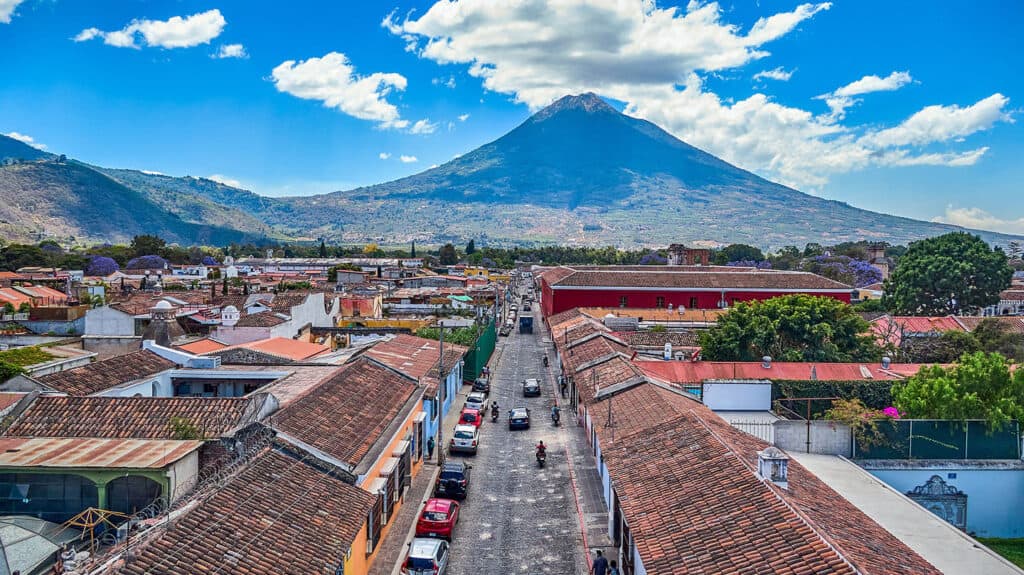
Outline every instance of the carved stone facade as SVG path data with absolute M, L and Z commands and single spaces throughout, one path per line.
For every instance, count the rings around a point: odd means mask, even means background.
M 967 494 L 948 484 L 939 475 L 933 475 L 928 481 L 906 493 L 908 497 L 936 515 L 942 518 L 959 529 L 966 531 Z

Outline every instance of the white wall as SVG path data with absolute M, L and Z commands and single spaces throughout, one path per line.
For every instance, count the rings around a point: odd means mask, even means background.
M 967 494 L 967 528 L 969 533 L 982 537 L 994 537 L 1017 538 L 1024 537 L 1024 515 L 1020 512 L 1024 507 L 1024 468 L 1010 469 L 980 469 L 967 465 L 954 463 L 942 465 L 923 463 L 912 468 L 896 469 L 870 469 L 870 463 L 866 463 L 867 471 L 903 494 L 923 484 L 933 475 L 937 475 L 949 484 Z M 950 473 L 956 474 L 955 478 L 948 477 Z
M 135 336 L 135 321 L 133 316 L 108 306 L 103 306 L 86 311 L 85 326 L 84 333 L 88 335 L 129 336 Z
M 702 402 L 714 411 L 766 411 L 771 409 L 771 383 L 721 383 L 705 382 L 702 387 Z
M 172 502 L 183 496 L 194 487 L 198 479 L 199 459 L 199 450 L 195 450 L 176 462 L 167 469 L 167 476 L 169 480 L 170 488 L 170 498 Z

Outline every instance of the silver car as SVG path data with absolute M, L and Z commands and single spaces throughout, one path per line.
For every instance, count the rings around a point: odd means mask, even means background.
M 482 418 L 487 415 L 488 405 L 486 395 L 482 392 L 471 392 L 466 399 L 464 407 L 467 408 L 479 410 Z
M 479 443 L 479 429 L 473 425 L 457 425 L 454 429 L 453 436 L 450 442 L 449 451 L 476 454 Z
M 448 543 L 443 540 L 428 538 L 414 538 L 410 545 L 410 550 L 401 572 L 406 575 L 445 575 L 449 560 L 449 550 Z

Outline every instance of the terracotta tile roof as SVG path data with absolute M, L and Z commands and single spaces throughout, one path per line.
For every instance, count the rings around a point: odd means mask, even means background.
M 984 320 L 993 320 L 1002 326 L 1007 332 L 1014 333 L 1024 333 L 1024 317 L 1020 316 L 995 316 L 991 317 L 971 316 L 957 316 L 956 319 L 967 331 L 973 332 Z
M 728 289 L 849 290 L 854 289 L 845 284 L 807 272 L 768 270 L 758 270 L 751 268 L 742 268 L 687 266 L 609 266 L 603 267 L 575 266 L 575 272 L 559 277 L 553 274 L 553 281 L 547 282 L 554 287 L 601 287 L 691 289 Z
M 603 319 L 606 315 L 611 314 L 617 317 L 635 317 L 642 321 L 684 322 L 695 323 L 707 323 L 712 324 L 717 322 L 719 317 L 729 310 L 711 309 L 685 309 L 681 314 L 678 309 L 670 310 L 666 309 L 638 308 L 581 308 L 582 312 L 599 320 Z
M 887 343 L 897 346 L 901 346 L 903 335 L 937 334 L 948 331 L 966 331 L 965 327 L 959 323 L 954 316 L 925 317 L 911 316 L 894 316 L 886 314 L 874 319 L 871 323 L 871 331 L 881 343 Z
M 39 382 L 48 387 L 71 395 L 82 396 L 94 394 L 123 384 L 145 378 L 176 367 L 175 363 L 146 350 L 134 352 L 99 361 L 80 367 L 36 378 Z
M 192 354 L 203 354 L 224 349 L 229 346 L 209 338 L 203 338 L 186 344 L 178 345 L 177 348 Z
M 1020 301 L 1024 301 L 1024 289 L 1008 289 L 1010 290 L 1005 290 L 1000 293 L 1000 300 Z
M 627 346 L 612 339 L 610 334 L 599 333 L 590 339 L 570 346 L 559 346 L 563 351 L 561 356 L 566 365 L 567 372 L 574 372 L 580 367 L 599 358 L 608 356 L 612 354 L 624 354 L 628 359 L 634 355 L 634 351 Z
M 330 351 L 328 346 L 281 337 L 275 337 L 256 341 L 213 350 L 215 352 L 225 349 L 244 348 L 295 361 L 302 361 L 314 358 Z
M 807 381 L 812 379 L 812 366 L 814 378 L 823 381 L 867 381 L 871 380 L 888 381 L 903 379 L 903 374 L 916 373 L 924 364 L 890 364 L 889 369 L 883 369 L 879 363 L 828 363 L 772 362 L 770 368 L 764 368 L 761 362 L 731 362 L 636 360 L 635 365 L 645 373 L 675 384 L 698 384 L 709 379 L 765 379 L 777 381 Z
M 583 316 L 583 314 L 579 308 L 571 308 L 571 309 L 560 312 L 556 314 L 552 315 L 547 318 L 548 325 L 552 328 L 566 322 Z
M 272 311 L 266 311 L 258 313 L 243 315 L 235 325 L 239 327 L 273 327 L 289 321 Z
M 136 551 L 136 558 L 120 572 L 132 575 L 176 575 L 190 573 L 229 573 L 233 575 L 264 575 L 333 573 L 364 524 L 376 498 L 362 490 L 309 465 L 272 450 L 267 450 L 229 480 L 208 499 L 204 500 L 177 521 L 173 529 L 166 530 Z
M 587 406 L 592 403 L 596 394 L 599 390 L 629 381 L 643 378 L 644 374 L 627 359 L 620 356 L 615 356 L 607 360 L 592 366 L 577 371 L 572 376 L 579 393 L 580 401 Z
M 406 334 L 399 334 L 391 340 L 380 342 L 365 352 L 366 356 L 374 359 L 417 380 L 425 389 L 424 394 L 429 397 L 434 395 L 438 387 L 439 349 L 439 342 Z M 446 343 L 444 347 L 444 359 L 445 371 L 450 372 L 469 350 L 464 346 Z
M 195 426 L 205 437 L 216 437 L 256 420 L 264 396 L 257 395 L 250 398 L 201 398 L 187 397 L 165 398 L 141 397 L 86 397 L 40 396 L 13 422 L 3 435 L 34 437 L 69 437 L 171 439 L 175 437 L 172 418 L 180 418 Z
M 864 291 L 884 291 L 884 282 L 877 282 L 875 283 L 865 286 L 857 289 Z
M 357 466 L 398 416 L 411 398 L 418 396 L 418 388 L 415 382 L 374 361 L 361 357 L 273 416 L 273 427 L 287 435 L 312 446 L 352 466 Z
M 27 393 L 15 392 L 0 392 L 0 413 L 17 403 L 27 395 Z
M 699 573 L 779 573 L 806 574 L 857 573 L 931 574 L 938 572 L 902 543 L 792 460 L 789 469 L 790 492 L 766 484 L 755 475 L 756 452 L 768 445 L 733 428 L 698 402 L 681 403 L 675 417 L 601 445 L 604 458 L 641 558 L 648 572 L 671 575 Z M 656 396 L 640 397 L 643 392 L 631 390 L 637 400 L 657 400 Z
M 638 348 L 663 348 L 666 343 L 670 343 L 674 348 L 679 347 L 694 347 L 698 345 L 698 332 L 692 331 L 672 332 L 663 332 L 639 331 L 616 333 L 615 335 L 628 343 L 631 347 Z
M 293 307 L 302 305 L 310 295 L 306 293 L 286 293 L 284 294 L 274 294 L 273 298 L 270 303 L 270 307 L 273 311 L 290 315 Z

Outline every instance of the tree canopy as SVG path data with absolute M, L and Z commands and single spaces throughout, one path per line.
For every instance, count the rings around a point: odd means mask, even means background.
M 907 251 L 900 259 L 891 276 L 886 280 L 883 301 L 887 308 L 895 313 L 917 315 L 946 315 L 961 311 L 975 313 L 981 308 L 998 303 L 1000 292 L 1010 286 L 1012 274 L 1005 255 L 1000 248 L 992 248 L 977 236 L 961 232 L 947 234 L 911 243 Z
M 450 242 L 441 248 L 439 252 L 439 260 L 442 265 L 453 265 L 458 263 L 458 255 L 454 246 Z
M 765 257 L 762 251 L 756 247 L 744 244 L 731 244 L 714 253 L 714 264 L 723 265 L 729 262 L 746 260 L 757 261 L 764 261 Z
M 150 254 L 158 254 L 166 245 L 166 241 L 158 236 L 152 235 L 138 235 L 133 237 L 130 247 L 135 257 L 138 257 Z
M 832 298 L 795 294 L 765 300 L 740 303 L 719 319 L 717 326 L 701 334 L 702 357 L 709 360 L 730 361 L 759 361 L 765 355 L 781 361 L 806 361 L 829 362 L 872 361 L 881 357 L 881 350 L 866 333 L 870 326 L 848 304 Z
M 990 428 L 998 428 L 1013 420 L 1021 420 L 1024 416 L 1024 370 L 1017 369 L 1012 375 L 1006 358 L 997 353 L 976 352 L 962 357 L 960 363 L 950 367 L 932 366 L 922 368 L 918 373 L 904 381 L 897 381 L 892 388 L 894 406 L 911 418 L 965 420 L 972 419 L 985 419 Z

